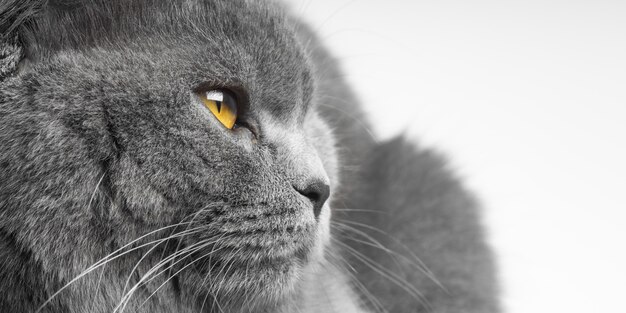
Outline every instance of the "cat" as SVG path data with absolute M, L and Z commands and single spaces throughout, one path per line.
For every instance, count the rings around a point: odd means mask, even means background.
M 485 242 L 476 201 L 453 174 L 440 154 L 416 145 L 402 136 L 380 143 L 367 130 L 369 124 L 333 58 L 310 28 L 277 3 L 239 0 L 53 0 L 45 1 L 1 0 L 0 9 L 0 312 L 500 312 L 493 257 Z

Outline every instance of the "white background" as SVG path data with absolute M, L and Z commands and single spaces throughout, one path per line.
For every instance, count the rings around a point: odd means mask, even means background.
M 376 132 L 384 139 L 405 130 L 413 138 L 451 155 L 453 164 L 482 199 L 485 207 L 484 221 L 490 232 L 490 241 L 497 253 L 503 283 L 503 302 L 508 313 L 603 312 L 626 312 L 626 242 L 626 1 L 554 1 L 500 1 L 426 0 L 404 1 L 288 0 L 293 10 L 313 26 L 342 63 L 347 77 L 365 105 Z

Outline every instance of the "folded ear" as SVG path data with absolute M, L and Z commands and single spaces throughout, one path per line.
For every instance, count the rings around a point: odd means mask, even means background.
M 38 13 L 44 5 L 46 1 L 13 0 L 2 0 L 0 3 L 0 80 L 2 80 L 16 71 L 20 62 L 24 56 L 24 48 L 22 45 L 23 41 L 20 37 L 24 29 L 29 26 L 33 19 Z

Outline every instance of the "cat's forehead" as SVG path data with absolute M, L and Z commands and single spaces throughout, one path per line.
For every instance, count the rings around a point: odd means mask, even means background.
M 167 1 L 145 0 L 50 0 L 43 2 L 40 8 L 41 13 L 34 22 L 33 34 L 40 45 L 50 49 L 59 48 L 77 48 L 104 43 L 108 41 L 119 42 L 135 40 L 139 37 L 190 39 L 197 36 L 212 38 L 217 41 L 231 39 L 247 39 L 249 44 L 286 42 L 290 39 L 285 30 L 288 26 L 281 7 L 271 3 L 241 0 L 175 0 Z M 52 34 L 56 36 L 45 36 Z
M 69 51 L 88 51 L 92 49 L 109 49 L 127 51 L 128 59 L 156 57 L 154 62 L 165 59 L 170 66 L 167 70 L 192 73 L 199 82 L 234 82 L 242 84 L 257 96 L 257 100 L 269 106 L 275 104 L 277 114 L 284 110 L 284 106 L 278 109 L 280 101 L 303 105 L 311 96 L 313 83 L 305 55 L 294 34 L 294 28 L 280 6 L 265 2 L 238 0 L 180 0 L 166 1 L 144 0 L 128 0 L 112 1 L 104 0 L 78 1 L 50 0 L 42 10 L 43 14 L 34 24 L 27 37 L 33 42 L 27 52 L 35 59 Z

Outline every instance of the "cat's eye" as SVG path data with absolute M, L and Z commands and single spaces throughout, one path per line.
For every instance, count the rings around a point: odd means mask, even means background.
M 206 108 L 228 129 L 233 129 L 237 120 L 237 102 L 234 96 L 226 90 L 221 90 L 212 90 L 200 93 L 199 95 Z

